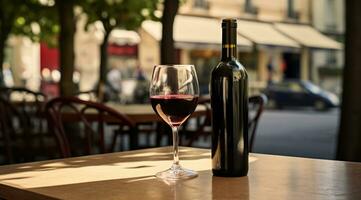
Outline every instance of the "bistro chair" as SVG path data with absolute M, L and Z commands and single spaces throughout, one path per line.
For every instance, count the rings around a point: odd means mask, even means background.
M 49 126 L 53 127 L 53 132 L 56 138 L 60 151 L 61 157 L 68 157 L 82 155 L 86 155 L 109 152 L 113 150 L 115 144 L 111 144 L 110 147 L 106 148 L 106 133 L 111 132 L 108 128 L 116 126 L 119 131 L 123 131 L 124 126 L 128 126 L 130 130 L 135 124 L 125 115 L 103 104 L 89 101 L 85 101 L 75 97 L 58 97 L 48 102 L 45 107 L 46 113 L 47 113 Z
M 0 88 L 0 144 L 0 148 L 4 148 L 3 155 L 4 159 L 4 163 L 10 163 L 28 161 L 33 161 L 38 156 L 49 156 L 48 154 L 44 155 L 44 153 L 50 151 L 44 151 L 46 144 L 52 143 L 45 141 L 49 139 L 47 132 L 46 120 L 43 113 L 44 105 L 47 99 L 45 95 L 39 92 L 34 92 L 24 88 Z
M 254 145 L 256 136 L 256 132 L 258 125 L 259 120 L 263 112 L 265 105 L 267 102 L 267 97 L 263 94 L 253 96 L 249 97 L 249 115 L 248 126 L 249 152 L 253 152 Z M 186 128 L 183 132 L 188 136 L 188 141 L 187 146 L 193 146 L 193 143 L 201 137 L 207 137 L 211 135 L 212 128 L 211 127 L 211 116 L 210 97 L 201 97 L 199 103 L 200 104 L 205 106 L 206 110 L 205 115 L 200 118 L 204 119 L 197 119 L 201 122 L 196 130 L 188 130 Z
M 41 113 L 42 110 L 45 102 L 47 101 L 47 96 L 44 94 L 40 92 L 35 92 L 25 88 L 19 87 L 3 87 L 1 88 L 0 89 L 0 96 L 1 96 L 5 99 L 11 102 L 15 105 L 22 108 L 22 110 L 24 114 L 26 109 L 32 109 L 37 113 Z
M 249 131 L 248 129 L 249 139 L 249 151 L 252 152 L 253 152 L 254 148 L 254 145 L 257 132 L 256 132 L 260 118 L 267 103 L 267 99 L 266 95 L 262 94 L 258 94 L 260 95 L 251 96 L 249 99 L 249 120 L 248 125 Z
M 79 99 L 101 103 L 105 103 L 103 98 L 98 96 L 103 96 L 104 98 L 104 94 L 101 95 L 96 89 L 92 89 L 94 90 L 81 91 L 74 94 L 73 96 L 78 97 Z M 119 136 L 121 143 L 124 139 L 124 137 L 129 131 L 129 127 L 125 126 L 123 127 L 119 127 L 118 129 L 114 130 L 114 133 L 112 141 L 112 146 L 111 148 L 113 152 L 117 147 L 115 145 Z M 135 129 L 138 131 L 138 135 L 141 131 L 141 133 L 146 133 L 147 139 L 147 148 L 149 143 L 150 145 L 150 133 L 156 129 L 153 128 L 151 123 L 143 123 L 141 124 L 137 124 L 134 126 L 138 127 Z M 119 145 L 119 150 L 123 150 L 123 145 Z M 116 104 L 120 104 L 120 102 L 111 102 Z M 113 123 L 108 123 L 106 124 L 110 125 Z
M 208 96 L 201 96 L 198 101 L 198 105 L 200 105 L 204 106 L 206 110 L 204 115 L 200 116 L 196 118 L 191 118 L 185 122 L 180 132 L 182 137 L 180 141 L 181 145 L 192 146 L 195 141 L 201 139 L 201 138 L 205 139 L 211 135 L 212 128 L 211 127 L 211 112 L 210 97 Z M 195 120 L 192 122 L 195 122 L 194 126 L 192 127 L 190 120 Z

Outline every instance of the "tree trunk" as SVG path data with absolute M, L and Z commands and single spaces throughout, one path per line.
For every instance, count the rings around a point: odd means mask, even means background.
M 3 70 L 3 64 L 5 57 L 5 53 L 6 41 L 11 31 L 11 25 L 6 22 L 5 21 L 4 19 L 3 21 L 2 19 L 0 29 L 1 27 L 0 34 L 0 87 L 4 87 L 5 85 Z M 11 19 L 10 21 L 12 21 Z
M 357 0 L 346 0 L 346 11 L 345 9 L 346 21 L 345 46 L 345 63 L 343 77 L 343 87 L 341 121 L 338 139 L 337 159 L 342 160 L 361 162 L 361 95 L 360 91 L 361 79 L 360 77 L 361 73 L 361 58 L 360 54 L 361 50 L 361 37 L 360 39 L 361 31 L 361 1 Z
M 59 14 L 60 26 L 59 46 L 60 54 L 60 66 L 61 74 L 60 87 L 60 91 L 62 96 L 71 96 L 76 92 L 76 88 L 73 82 L 74 62 L 74 44 L 75 24 L 75 20 L 73 8 L 74 8 L 74 4 L 72 0 L 58 0 L 56 1 Z
M 107 49 L 108 45 L 108 39 L 110 34 L 112 30 L 106 30 L 105 33 L 103 41 L 100 47 L 100 62 L 99 73 L 99 77 L 98 92 L 97 90 L 98 94 L 99 101 L 103 101 L 104 97 L 105 84 L 107 71 L 108 57 Z
M 174 45 L 173 32 L 173 26 L 175 17 L 178 11 L 179 5 L 179 0 L 165 0 L 164 2 L 163 15 L 161 20 L 162 24 L 162 30 L 161 51 L 161 64 L 175 64 L 176 58 L 176 54 Z
M 3 64 L 5 55 L 4 53 L 5 49 L 5 45 L 6 39 L 4 37 L 2 31 L 0 34 L 0 87 L 4 87 L 5 86 L 3 70 Z

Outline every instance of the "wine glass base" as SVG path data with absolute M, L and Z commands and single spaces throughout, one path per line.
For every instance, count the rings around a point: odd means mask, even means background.
M 198 176 L 197 172 L 196 172 L 192 170 L 183 168 L 178 165 L 173 165 L 170 169 L 160 172 L 159 172 L 155 175 L 157 178 L 169 180 L 182 180 L 194 178 Z

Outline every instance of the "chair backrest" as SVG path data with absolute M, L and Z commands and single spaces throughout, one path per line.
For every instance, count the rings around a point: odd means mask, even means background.
M 133 121 L 126 116 L 113 109 L 108 107 L 103 104 L 89 101 L 85 101 L 75 97 L 58 97 L 48 102 L 45 107 L 48 118 L 49 126 L 53 127 L 53 130 L 59 146 L 61 155 L 64 157 L 68 157 L 75 156 L 79 151 L 76 141 L 80 141 L 80 145 L 83 146 L 81 155 L 86 155 L 96 153 L 105 153 L 109 151 L 105 146 L 105 126 L 109 126 L 109 119 L 112 126 L 126 126 L 133 127 L 134 125 Z M 99 151 L 95 152 L 95 147 Z
M 18 98 L 23 97 L 23 98 L 27 97 L 27 99 L 33 99 L 35 98 L 30 96 L 34 96 L 37 98 L 35 99 L 41 100 L 43 101 L 45 97 L 46 100 L 46 95 L 41 92 L 36 92 L 26 88 L 20 87 L 0 87 L 0 92 L 3 96 L 4 93 L 8 95 L 12 95 L 15 93 L 19 93 L 14 95 L 16 95 L 15 99 L 16 98 Z
M 0 88 L 0 95 L 3 99 L 3 105 L 8 104 L 9 108 L 4 110 L 8 113 L 8 118 L 10 118 L 11 114 L 15 114 L 14 110 L 21 116 L 18 116 L 21 121 L 19 123 L 22 129 L 31 132 L 46 132 L 44 125 L 42 121 L 44 118 L 44 106 L 47 100 L 47 96 L 40 92 L 35 92 L 25 88 L 15 87 L 13 88 Z M 7 118 L 3 120 L 8 120 Z
M 39 113 L 42 110 L 44 105 L 47 100 L 47 96 L 44 94 L 40 92 L 35 92 L 25 88 L 17 87 L 7 88 L 9 87 L 4 87 L 0 88 L 0 96 L 7 100 L 18 107 L 20 107 L 25 108 L 30 106 L 34 108 L 38 109 Z
M 249 97 L 249 111 L 248 128 L 249 150 L 251 152 L 253 152 L 254 143 L 256 135 L 256 132 L 259 120 L 264 109 L 265 105 L 267 101 L 267 97 L 263 94 L 259 94 L 261 95 L 257 95 Z M 199 104 L 203 104 L 206 108 L 206 110 L 203 122 L 200 124 L 196 132 L 197 133 L 192 133 L 192 135 L 188 143 L 188 146 L 191 146 L 195 140 L 199 138 L 199 136 L 203 135 L 207 135 L 211 134 L 211 116 L 210 97 L 208 96 L 204 96 L 199 98 Z
M 18 112 L 16 108 L 6 99 L 2 96 L 0 94 L 0 145 L 3 150 L 0 156 L 4 156 L 4 159 L 3 159 L 5 163 L 12 163 L 14 160 L 13 156 L 13 152 L 11 144 L 11 138 L 15 137 L 16 131 L 16 125 L 13 123 L 16 121 L 18 127 L 22 127 L 24 122 L 22 115 Z M 26 126 L 27 123 L 24 124 Z
M 0 139 L 5 149 L 5 155 L 6 159 L 9 163 L 13 162 L 12 141 L 22 139 L 24 144 L 28 144 L 26 142 L 30 138 L 36 134 L 46 133 L 47 129 L 43 114 L 44 104 L 46 100 L 46 96 L 43 94 L 38 92 L 34 92 L 24 88 L 0 88 Z
M 256 132 L 259 120 L 263 112 L 265 105 L 267 102 L 267 98 L 264 94 L 261 94 L 257 95 L 249 97 L 249 118 L 248 123 L 249 147 L 249 151 L 252 152 L 253 152 L 254 142 L 255 142 Z

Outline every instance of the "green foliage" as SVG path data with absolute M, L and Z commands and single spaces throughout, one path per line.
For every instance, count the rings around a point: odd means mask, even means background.
M 85 13 L 86 13 L 88 18 L 87 23 L 87 28 L 88 25 L 97 21 L 101 21 L 103 25 L 106 32 L 109 32 L 115 28 L 121 28 L 133 30 L 139 27 L 144 20 L 149 19 L 157 19 L 154 13 L 157 7 L 159 0 L 95 0 L 81 0 L 80 5 Z
M 52 45 L 56 45 L 56 36 L 59 32 L 59 26 L 57 12 L 53 2 L 51 1 L 27 0 L 1 0 L 0 11 L 0 28 L 5 26 L 5 29 L 1 30 L 17 35 L 21 35 L 26 36 L 35 41 L 44 41 Z M 42 2 L 49 2 L 47 3 L 40 3 Z
M 53 46 L 57 44 L 57 35 L 59 34 L 60 28 L 57 10 L 54 0 L 0 0 L 0 35 L 2 34 L 7 36 L 11 33 L 17 35 L 23 35 L 28 37 L 37 42 L 44 41 L 50 45 Z M 116 27 L 128 29 L 137 29 L 145 19 L 157 19 L 154 14 L 159 0 L 75 0 L 74 3 L 80 6 L 87 15 L 88 19 L 87 26 L 96 21 L 101 21 L 106 31 L 109 32 Z

